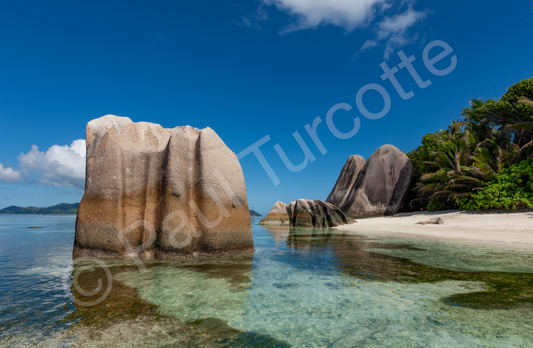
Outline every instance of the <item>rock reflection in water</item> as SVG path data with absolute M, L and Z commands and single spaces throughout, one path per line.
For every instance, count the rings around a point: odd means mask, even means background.
M 115 279 L 120 280 L 125 284 L 136 289 L 141 293 L 143 298 L 159 307 L 159 313 L 175 316 L 183 321 L 190 321 L 208 318 L 214 318 L 229 321 L 233 318 L 239 316 L 245 308 L 247 289 L 250 285 L 250 274 L 252 267 L 252 257 L 248 256 L 244 257 L 209 259 L 188 264 L 176 263 L 161 264 L 150 268 L 145 273 L 135 272 L 123 272 L 116 275 Z
M 478 291 L 466 294 L 458 294 L 443 298 L 442 301 L 451 305 L 460 305 L 475 308 L 508 308 L 529 307 L 533 305 L 533 274 L 529 273 L 499 272 L 479 272 L 457 271 L 415 263 L 408 259 L 386 255 L 375 251 L 392 250 L 401 250 L 415 252 L 425 252 L 426 250 L 406 245 L 380 243 L 380 241 L 348 232 L 332 229 L 298 228 L 290 228 L 286 243 L 288 248 L 301 251 L 305 250 L 314 251 L 308 254 L 316 255 L 327 253 L 331 254 L 329 260 L 336 263 L 336 267 L 344 274 L 358 279 L 380 281 L 390 281 L 412 283 L 433 283 L 447 281 L 459 281 L 476 282 L 484 285 L 484 291 Z
M 230 259 L 226 258 L 201 262 L 155 262 L 146 264 L 147 272 L 141 273 L 134 264 L 124 264 L 124 261 L 105 260 L 112 275 L 111 292 L 99 302 L 108 287 L 106 269 L 91 264 L 93 270 L 79 273 L 76 280 L 78 286 L 72 285 L 71 289 L 77 300 L 77 310 L 68 319 L 78 321 L 64 336 L 77 338 L 74 347 L 101 347 L 105 346 L 126 347 L 160 347 L 165 346 L 188 347 L 225 347 L 243 344 L 249 346 L 256 346 L 263 343 L 286 348 L 286 343 L 274 340 L 271 336 L 240 331 L 228 325 L 226 321 L 217 318 L 216 312 L 224 312 L 231 308 L 236 312 L 243 308 L 246 296 L 245 291 L 250 282 L 249 276 L 252 262 L 251 256 L 245 256 L 238 259 Z M 82 268 L 90 265 L 81 263 L 72 272 L 73 276 Z M 96 303 L 91 306 L 86 306 L 82 303 Z M 221 296 L 211 296 L 214 292 Z M 83 295 L 92 292 L 91 296 Z
M 275 240 L 276 244 L 276 246 L 280 246 L 287 241 L 291 228 L 287 225 L 263 225 L 264 228 L 270 233 L 271 237 Z
M 338 263 L 338 267 L 345 272 L 358 278 L 374 280 L 402 280 L 413 275 L 409 268 L 414 264 L 407 260 L 378 253 L 371 251 L 374 249 L 382 249 L 420 250 L 407 245 L 393 245 L 381 243 L 377 240 L 345 231 L 332 229 L 310 228 L 291 228 L 287 238 L 287 246 L 292 249 L 297 250 L 318 250 L 331 252 L 333 259 Z
M 78 335 L 78 340 L 89 337 L 94 340 L 117 342 L 117 336 L 140 334 L 144 346 L 152 346 L 149 341 L 161 336 L 166 346 L 181 346 L 183 342 L 190 345 L 215 347 L 274 346 L 324 346 L 341 347 L 364 346 L 388 347 L 401 345 L 412 346 L 442 345 L 469 346 L 483 345 L 494 338 L 486 338 L 486 332 L 507 333 L 515 345 L 531 343 L 527 331 L 532 322 L 523 318 L 531 311 L 526 308 L 530 300 L 532 275 L 528 274 L 485 272 L 459 272 L 419 264 L 406 259 L 379 254 L 384 249 L 421 250 L 404 245 L 389 245 L 379 241 L 333 229 L 316 229 L 256 226 L 255 236 L 260 246 L 253 255 L 236 257 L 147 264 L 148 271 L 141 273 L 132 266 L 113 266 L 113 283 L 119 287 L 110 294 L 110 300 L 92 309 L 87 318 L 82 318 L 79 323 L 90 323 L 91 314 L 98 321 L 105 321 L 105 315 L 114 319 L 99 333 Z M 508 318 L 503 322 L 494 315 L 497 311 Z M 131 314 L 128 319 L 122 320 L 119 313 Z M 499 308 L 517 308 L 500 312 Z

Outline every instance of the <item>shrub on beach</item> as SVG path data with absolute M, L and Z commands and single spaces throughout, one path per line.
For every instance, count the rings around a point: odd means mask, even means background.
M 497 174 L 493 180 L 487 183 L 483 187 L 466 197 L 460 200 L 459 205 L 462 210 L 472 210 L 501 209 L 514 209 L 533 208 L 533 158 L 513 165 Z

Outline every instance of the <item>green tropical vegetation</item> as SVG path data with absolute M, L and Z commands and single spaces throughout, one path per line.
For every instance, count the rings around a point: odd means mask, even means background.
M 11 206 L 0 210 L 0 214 L 21 214 L 25 215 L 30 214 L 53 215 L 73 215 L 77 214 L 79 203 L 72 204 L 62 203 L 54 206 L 44 208 L 32 207 L 25 207 Z M 258 213 L 254 210 L 250 210 L 250 216 L 261 217 L 262 215 Z
M 489 182 L 480 190 L 460 200 L 459 205 L 461 209 L 466 210 L 504 209 L 533 208 L 533 158 L 513 165 L 499 173 L 495 175 L 495 179 Z
M 414 167 L 416 185 L 407 202 L 412 210 L 438 210 L 459 208 L 468 210 L 533 208 L 533 82 L 533 77 L 513 85 L 499 100 L 491 100 L 471 99 L 469 107 L 462 110 L 460 120 L 453 120 L 447 129 L 425 135 L 420 146 L 407 154 Z

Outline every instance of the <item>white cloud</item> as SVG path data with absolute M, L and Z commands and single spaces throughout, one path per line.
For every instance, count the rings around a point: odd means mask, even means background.
M 70 145 L 61 146 L 57 145 L 52 146 L 45 152 L 41 152 L 36 145 L 33 145 L 31 150 L 26 154 L 22 154 L 18 157 L 20 169 L 16 170 L 12 168 L 4 168 L 0 162 L 0 180 L 6 182 L 26 182 L 58 187 L 72 187 L 83 191 L 85 180 L 85 159 L 86 155 L 85 144 L 85 140 L 80 139 L 75 141 Z
M 377 41 L 373 40 L 367 40 L 363 45 L 360 50 L 363 51 L 370 48 L 375 47 L 379 45 Z
M 3 181 L 8 183 L 15 182 L 21 182 L 22 178 L 19 172 L 15 170 L 11 167 L 4 168 L 4 167 L 1 162 L 0 165 L 0 181 Z
M 385 38 L 395 33 L 404 31 L 426 16 L 426 12 L 422 12 L 414 11 L 411 7 L 408 10 L 400 14 L 390 17 L 385 18 L 380 24 L 379 22 L 378 39 Z
M 263 4 L 259 5 L 255 13 L 248 14 L 244 16 L 242 16 L 242 22 L 243 22 L 245 26 L 252 28 L 261 29 L 259 22 L 260 23 L 265 21 L 268 19 L 268 15 L 264 8 L 263 9 Z
M 351 31 L 360 26 L 365 24 L 369 19 L 372 19 L 376 11 L 386 9 L 391 7 L 387 0 L 261 0 L 265 5 L 275 5 L 279 10 L 290 14 L 294 18 L 294 22 L 285 28 L 283 32 L 288 32 L 305 29 L 314 28 L 323 25 L 334 25 L 345 29 Z
M 384 46 L 384 55 L 387 59 L 394 49 L 417 41 L 420 35 L 410 33 L 410 29 L 414 27 L 427 16 L 428 11 L 419 11 L 412 9 L 416 0 L 261 0 L 261 5 L 255 15 L 243 17 L 243 21 L 247 26 L 260 28 L 255 23 L 260 20 L 264 20 L 268 18 L 263 6 L 274 6 L 280 11 L 287 13 L 291 16 L 291 22 L 280 33 L 285 34 L 295 31 L 316 28 L 321 26 L 332 25 L 345 29 L 348 33 L 358 28 L 371 28 L 375 38 L 365 42 L 359 52 L 378 46 Z
M 402 13 L 389 17 L 384 18 L 381 22 L 377 24 L 377 29 L 375 30 L 377 42 L 385 42 L 385 51 L 384 53 L 385 59 L 388 59 L 395 49 L 412 43 L 418 40 L 418 34 L 409 34 L 409 30 L 428 15 L 428 11 L 416 11 L 410 5 L 407 10 Z M 362 50 L 368 49 L 363 45 Z

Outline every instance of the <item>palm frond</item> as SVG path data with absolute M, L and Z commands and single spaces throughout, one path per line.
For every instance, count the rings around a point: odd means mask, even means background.
M 519 98 L 518 103 L 519 104 L 525 104 L 533 107 L 533 101 L 530 99 L 526 97 L 523 96 Z

